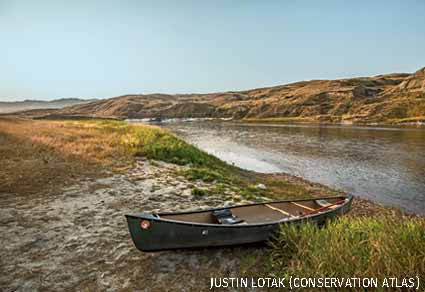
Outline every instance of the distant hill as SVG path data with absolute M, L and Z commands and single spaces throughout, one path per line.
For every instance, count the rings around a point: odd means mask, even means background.
M 80 104 L 94 101 L 94 99 L 87 100 L 75 98 L 65 98 L 49 101 L 31 100 L 27 100 L 15 102 L 0 102 L 0 113 L 11 113 L 21 111 L 39 109 L 57 109 L 61 108 Z
M 64 108 L 53 112 L 52 116 L 84 116 L 117 118 L 121 119 L 130 118 L 173 118 L 208 117 L 271 121 L 284 121 L 288 120 L 320 122 L 353 123 L 397 122 L 425 121 L 425 67 L 412 74 L 400 73 L 382 75 L 371 77 L 364 77 L 334 80 L 319 80 L 303 81 L 285 85 L 241 91 L 204 94 L 178 94 L 172 95 L 162 94 L 128 95 L 86 103 Z

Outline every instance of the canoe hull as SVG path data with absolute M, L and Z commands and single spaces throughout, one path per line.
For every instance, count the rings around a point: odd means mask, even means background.
M 263 226 L 253 227 L 225 228 L 227 227 L 204 226 L 185 224 L 179 224 L 156 220 L 151 220 L 151 227 L 147 230 L 140 229 L 140 224 L 141 218 L 132 217 L 128 216 L 127 219 L 131 235 L 134 243 L 139 250 L 144 251 L 152 251 L 172 249 L 209 247 L 220 246 L 238 245 L 263 241 L 265 240 L 278 229 L 278 224 L 271 224 Z
M 339 208 L 330 212 L 319 213 L 303 218 L 288 220 L 266 224 L 227 225 L 211 224 L 201 224 L 169 220 L 164 220 L 151 214 L 130 215 L 126 215 L 130 233 L 135 246 L 142 251 L 152 251 L 189 248 L 215 247 L 222 246 L 239 245 L 266 241 L 272 237 L 279 229 L 281 224 L 297 224 L 308 221 L 322 225 L 325 221 L 347 212 L 350 208 L 351 200 Z M 140 225 L 142 220 L 149 221 L 149 228 L 143 229 Z

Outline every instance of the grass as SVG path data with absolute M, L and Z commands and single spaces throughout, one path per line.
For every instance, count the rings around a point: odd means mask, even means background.
M 192 195 L 196 198 L 200 198 L 204 197 L 208 195 L 208 192 L 202 189 L 197 188 L 193 188 L 191 194 L 192 192 Z
M 62 124 L 5 119 L 0 119 L 0 193 L 12 193 L 18 195 L 41 193 L 48 193 L 80 176 L 96 176 L 105 165 L 99 161 L 105 162 L 113 151 L 113 145 L 108 145 L 105 138 L 93 137 L 93 132 L 74 129 L 68 129 Z M 90 143 L 95 138 L 99 143 Z
M 205 153 L 177 138 L 167 131 L 156 127 L 144 125 L 131 125 L 125 122 L 105 120 L 69 121 L 38 121 L 11 119 L 2 118 L 0 122 L 0 160 L 2 167 L 0 171 L 0 191 L 21 194 L 35 193 L 56 188 L 77 177 L 99 175 L 106 170 L 113 171 L 119 171 L 130 167 L 136 156 L 140 156 L 180 164 L 206 165 L 212 163 L 216 165 L 225 164 L 216 158 Z
M 188 164 L 196 166 L 217 165 L 224 166 L 225 164 L 218 159 L 177 138 L 166 130 L 156 127 L 141 125 L 130 125 L 125 123 L 126 132 L 123 138 L 123 145 L 130 154 L 134 156 L 142 156 L 153 159 L 160 160 L 181 165 L 185 165 Z
M 212 184 L 208 191 L 209 194 L 238 194 L 248 199 L 261 200 L 265 197 L 277 198 L 303 197 L 320 194 L 302 180 L 295 180 L 285 175 L 277 176 L 260 174 L 243 170 L 228 164 L 213 156 L 206 153 L 176 137 L 168 131 L 158 127 L 110 120 L 51 121 L 7 119 L 3 118 L 0 122 L 0 161 L 3 167 L 0 171 L 1 180 L 0 191 L 24 194 L 53 190 L 77 177 L 102 175 L 105 171 L 121 171 L 131 166 L 136 157 L 142 156 L 151 159 L 189 166 L 183 173 L 189 180 L 206 182 Z M 266 189 L 256 188 L 259 183 L 266 185 Z
M 183 165 L 188 164 L 202 166 L 211 164 L 224 166 L 225 163 L 216 158 L 201 151 L 195 147 L 177 138 L 166 130 L 157 127 L 139 124 L 129 124 L 121 121 L 99 120 L 75 121 L 28 121 L 0 120 L 0 131 L 5 135 L 9 135 L 17 138 L 28 139 L 34 146 L 43 145 L 64 156 L 70 157 L 75 156 L 88 162 L 93 162 L 105 165 L 115 165 L 120 160 L 126 163 L 135 157 L 139 156 Z
M 283 226 L 279 235 L 271 244 L 266 265 L 266 273 L 284 277 L 290 275 L 304 277 L 375 277 L 379 279 L 386 277 L 396 277 L 400 278 L 421 276 L 424 281 L 425 269 L 425 218 L 406 218 L 402 220 L 392 217 L 368 218 L 345 218 L 329 223 L 324 229 L 308 223 L 297 226 Z
M 183 175 L 188 179 L 192 181 L 201 181 L 212 184 L 208 191 L 211 194 L 216 194 L 221 195 L 231 193 L 240 195 L 246 199 L 256 201 L 260 201 L 276 199 L 289 199 L 302 198 L 327 195 L 328 196 L 341 194 L 339 192 L 328 188 L 318 187 L 299 178 L 295 178 L 284 174 L 263 174 L 244 170 L 227 164 L 223 164 L 221 160 L 218 164 L 211 163 L 207 166 L 194 165 L 190 168 L 183 171 Z M 258 186 L 260 184 L 266 185 L 265 189 Z

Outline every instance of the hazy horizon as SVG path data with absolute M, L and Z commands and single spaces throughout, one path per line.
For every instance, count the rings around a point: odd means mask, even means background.
M 6 100 L 1 100 L 0 98 L 0 103 L 3 102 L 8 102 L 12 103 L 17 102 L 48 102 L 66 100 L 76 99 L 83 100 L 94 100 L 93 98 L 75 97 L 60 97 L 58 98 L 54 98 L 48 99 L 42 100 L 44 99 L 34 99 L 28 98 L 24 99 Z
M 425 66 L 425 1 L 360 1 L 344 3 L 340 1 L 312 2 L 307 1 L 287 2 L 273 1 L 265 2 L 255 1 L 211 2 L 187 1 L 159 1 L 152 3 L 141 1 L 83 1 L 63 2 L 50 0 L 34 1 L 23 1 L 0 0 L 0 35 L 6 45 L 0 46 L 0 78 L 4 81 L 0 91 L 0 101 L 45 100 L 68 98 L 107 98 L 127 94 L 172 93 L 199 93 L 246 90 L 314 79 L 334 79 L 369 76 L 391 73 L 411 73 Z

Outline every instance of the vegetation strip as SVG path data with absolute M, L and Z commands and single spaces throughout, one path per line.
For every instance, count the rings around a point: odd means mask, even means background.
M 283 226 L 279 235 L 272 243 L 269 252 L 268 263 L 265 273 L 273 273 L 281 278 L 290 275 L 304 277 L 335 277 L 339 278 L 350 277 L 375 277 L 381 280 L 386 277 L 406 278 L 420 276 L 422 284 L 425 279 L 425 251 L 423 247 L 425 240 L 425 220 L 421 218 L 406 218 L 402 219 L 384 216 L 375 218 L 342 218 L 334 222 L 327 224 L 326 228 L 321 228 L 311 224 L 304 224 L 298 227 L 289 225 Z

